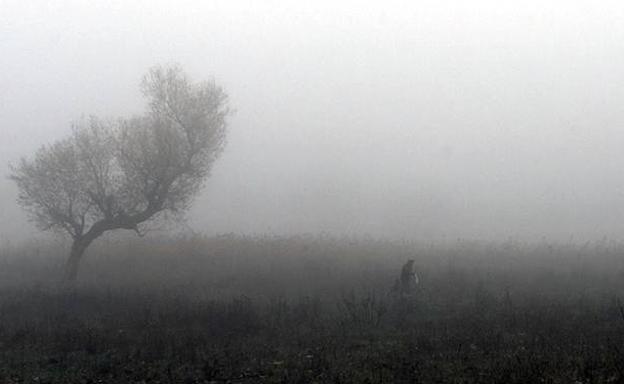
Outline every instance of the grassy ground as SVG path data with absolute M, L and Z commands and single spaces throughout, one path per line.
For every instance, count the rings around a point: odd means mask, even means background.
M 624 310 L 619 297 L 624 298 L 624 248 L 610 243 L 572 245 L 474 244 L 463 242 L 441 247 L 359 240 L 302 237 L 294 238 L 246 238 L 228 236 L 216 238 L 144 239 L 96 244 L 89 252 L 78 285 L 73 289 L 64 288 L 57 283 L 64 250 L 52 244 L 5 247 L 0 253 L 0 383 L 210 383 L 419 383 L 603 383 L 624 381 Z M 405 259 L 414 257 L 422 282 L 420 290 L 407 299 L 387 295 Z

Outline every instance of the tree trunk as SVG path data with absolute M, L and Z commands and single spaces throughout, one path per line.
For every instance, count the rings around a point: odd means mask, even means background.
M 80 262 L 85 251 L 92 241 L 84 238 L 74 240 L 72 245 L 69 257 L 65 265 L 65 271 L 64 280 L 68 282 L 73 282 L 76 280 L 78 272 Z

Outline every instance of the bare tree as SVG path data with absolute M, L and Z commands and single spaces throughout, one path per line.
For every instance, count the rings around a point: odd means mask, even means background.
M 214 162 L 223 149 L 226 131 L 227 95 L 214 82 L 192 83 L 178 66 L 152 68 L 144 77 L 140 87 L 150 106 L 144 115 L 112 122 L 105 122 L 94 117 L 76 124 L 70 137 L 40 149 L 32 159 L 23 159 L 11 168 L 10 178 L 16 182 L 19 190 L 18 202 L 28 213 L 39 228 L 69 234 L 73 241 L 70 253 L 66 263 L 65 279 L 72 281 L 76 279 L 80 262 L 88 246 L 105 232 L 118 229 L 134 230 L 140 235 L 144 224 L 168 213 L 184 213 L 208 176 Z

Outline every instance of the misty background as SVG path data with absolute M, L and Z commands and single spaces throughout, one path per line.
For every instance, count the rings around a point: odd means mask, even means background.
M 290 234 L 324 233 L 432 241 L 464 239 L 550 241 L 624 240 L 624 182 L 623 177 L 624 109 L 620 105 L 624 95 L 624 4 L 616 1 L 521 1 L 404 1 L 320 1 L 301 3 L 282 1 L 27 1 L 0 0 L 0 169 L 8 176 L 7 164 L 69 134 L 72 122 L 83 116 L 117 117 L 140 113 L 145 106 L 137 85 L 149 66 L 177 62 L 196 80 L 212 77 L 228 92 L 235 113 L 230 119 L 227 147 L 188 216 L 187 226 L 200 233 Z M 0 242 L 24 239 L 37 233 L 15 202 L 17 188 L 6 177 L 0 178 Z

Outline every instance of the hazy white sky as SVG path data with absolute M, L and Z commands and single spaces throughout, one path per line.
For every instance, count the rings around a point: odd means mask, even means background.
M 67 135 L 72 121 L 89 114 L 112 117 L 142 112 L 143 105 L 138 88 L 139 79 L 152 64 L 178 62 L 197 80 L 213 76 L 226 89 L 237 112 L 231 119 L 228 147 L 189 216 L 189 225 L 198 232 L 277 233 L 323 232 L 339 234 L 359 234 L 438 241 L 455 238 L 557 240 L 624 239 L 624 128 L 624 3 L 616 1 L 205 1 L 0 1 L 0 167 L 34 151 L 39 146 Z M 0 240 L 27 235 L 31 227 L 15 202 L 15 190 L 9 181 L 0 179 Z

